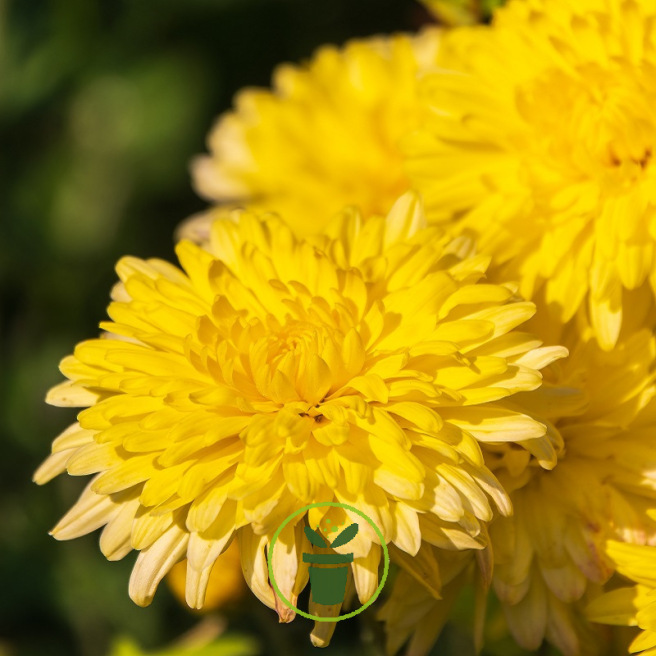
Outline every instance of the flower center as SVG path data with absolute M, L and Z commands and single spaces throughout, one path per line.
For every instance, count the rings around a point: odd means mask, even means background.
M 639 69 L 619 63 L 610 70 L 594 64 L 587 64 L 568 70 L 552 69 L 519 89 L 516 103 L 521 114 L 533 128 L 529 148 L 537 157 L 539 167 L 545 166 L 571 180 L 593 179 L 605 185 L 615 186 L 634 183 L 645 174 L 651 163 L 655 143 L 656 121 L 651 108 L 656 100 L 656 84 Z
M 339 362 L 345 336 L 338 328 L 328 325 L 316 324 L 306 318 L 296 319 L 289 317 L 282 324 L 270 316 L 268 321 L 261 324 L 257 330 L 258 336 L 249 347 L 250 369 L 255 383 L 262 396 L 277 403 L 285 404 L 302 402 L 303 411 L 320 403 L 339 381 Z

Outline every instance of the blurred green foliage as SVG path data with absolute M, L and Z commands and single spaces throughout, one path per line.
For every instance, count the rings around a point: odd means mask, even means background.
M 488 22 L 492 17 L 494 11 L 499 7 L 505 3 L 505 0 L 424 0 L 425 3 L 440 21 L 444 24 L 449 26 L 468 25 L 476 24 L 482 22 Z
M 154 652 L 144 652 L 131 638 L 121 638 L 114 644 L 109 656 L 253 656 L 258 653 L 257 643 L 250 637 L 242 635 L 225 635 L 201 647 L 191 646 L 177 646 Z
M 181 220 L 205 207 L 190 186 L 188 160 L 204 150 L 204 139 L 216 115 L 228 108 L 235 91 L 246 85 L 267 85 L 273 68 L 280 62 L 306 59 L 319 44 L 372 34 L 417 29 L 431 18 L 426 10 L 411 0 L 0 0 L 0 417 L 1 456 L 0 461 L 0 656 L 235 656 L 251 654 L 298 656 L 315 653 L 307 637 L 312 623 L 300 619 L 289 625 L 278 625 L 276 615 L 251 597 L 223 610 L 230 632 L 200 649 L 169 646 L 197 625 L 198 617 L 180 608 L 163 584 L 151 608 L 139 609 L 128 599 L 127 584 L 134 556 L 109 564 L 98 551 L 96 535 L 58 544 L 46 533 L 76 499 L 85 482 L 62 476 L 43 489 L 30 483 L 31 474 L 48 452 L 52 439 L 74 420 L 74 412 L 45 406 L 44 392 L 61 379 L 56 366 L 78 341 L 97 335 L 114 279 L 113 265 L 122 254 L 173 259 L 172 231 Z M 380 656 L 381 635 L 372 613 L 340 625 L 326 654 Z M 447 629 L 433 653 L 474 656 L 469 627 L 471 600 L 465 594 L 455 616 L 461 618 Z M 488 655 L 519 656 L 508 642 Z
M 125 635 L 148 651 L 163 648 L 196 624 L 198 619 L 178 606 L 163 584 L 151 608 L 137 608 L 126 595 L 133 555 L 118 563 L 108 563 L 98 550 L 96 535 L 65 543 L 57 543 L 46 533 L 75 500 L 86 481 L 62 477 L 39 489 L 29 478 L 48 451 L 52 439 L 74 420 L 75 412 L 45 406 L 44 392 L 61 379 L 56 365 L 80 340 L 97 335 L 115 276 L 114 263 L 123 254 L 172 259 L 173 230 L 181 220 L 204 207 L 191 188 L 188 172 L 189 158 L 204 151 L 205 137 L 217 115 L 229 107 L 234 93 L 245 85 L 267 85 L 276 63 L 306 58 L 323 42 L 340 43 L 351 37 L 419 27 L 428 14 L 410 0 L 37 0 L 0 0 L 0 403 L 2 456 L 0 460 L 0 655 L 5 656 L 107 656 L 114 636 Z M 251 599 L 228 611 L 231 626 L 254 635 L 266 654 L 298 654 L 297 645 L 308 645 L 309 622 L 279 628 L 275 614 Z

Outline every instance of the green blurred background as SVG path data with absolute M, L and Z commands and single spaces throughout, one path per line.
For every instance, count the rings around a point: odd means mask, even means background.
M 418 28 L 431 18 L 418 3 L 405 0 L 0 0 L 0 417 L 0 656 L 135 656 L 143 650 L 161 650 L 200 621 L 177 604 L 164 584 L 149 609 L 138 608 L 127 597 L 127 584 L 134 556 L 109 564 L 98 551 L 96 535 L 60 544 L 46 533 L 77 497 L 85 481 L 61 477 L 42 489 L 29 482 L 33 471 L 49 451 L 50 441 L 74 419 L 74 412 L 45 406 L 45 391 L 60 380 L 56 364 L 79 341 L 97 334 L 115 277 L 113 264 L 122 254 L 172 259 L 173 229 L 182 219 L 205 207 L 191 189 L 187 165 L 192 156 L 204 151 L 204 139 L 217 114 L 227 109 L 236 90 L 247 85 L 267 85 L 276 63 L 305 59 L 320 43 L 342 43 L 351 37 Z M 251 653 L 291 656 L 316 652 L 307 640 L 311 623 L 301 620 L 279 627 L 275 614 L 251 598 L 224 610 L 230 635 L 200 652 L 206 656 L 234 656 Z M 370 618 L 341 624 L 327 654 L 380 654 L 378 628 Z M 464 629 L 449 628 L 434 653 L 466 655 L 474 652 Z M 506 643 L 496 653 L 508 656 L 518 653 Z M 191 653 L 179 648 L 165 653 L 180 656 Z

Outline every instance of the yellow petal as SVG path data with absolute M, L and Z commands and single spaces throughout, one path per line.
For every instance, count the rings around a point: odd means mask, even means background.
M 94 405 L 100 397 L 99 393 L 95 393 L 70 381 L 66 381 L 50 389 L 47 394 L 45 401 L 51 405 L 62 407 L 89 407 Z
M 183 556 L 186 550 L 189 537 L 188 533 L 175 523 L 168 531 L 153 544 L 139 554 L 131 574 L 129 585 L 129 595 L 134 602 L 142 607 L 150 604 L 160 581 L 168 572 Z

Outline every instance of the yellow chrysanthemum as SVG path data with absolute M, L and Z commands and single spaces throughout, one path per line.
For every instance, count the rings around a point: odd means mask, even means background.
M 524 649 L 537 650 L 546 638 L 566 656 L 602 653 L 601 637 L 582 612 L 588 599 L 596 595 L 616 569 L 604 550 L 608 538 L 639 544 L 655 538 L 656 524 L 647 513 L 656 498 L 656 443 L 653 438 L 656 422 L 656 388 L 655 384 L 656 340 L 649 330 L 639 331 L 611 352 L 603 351 L 586 328 L 570 324 L 561 338 L 570 351 L 570 357 L 547 368 L 543 387 L 530 395 L 517 394 L 515 400 L 564 439 L 557 466 L 550 472 L 537 467 L 528 454 L 505 445 L 484 445 L 485 461 L 509 494 L 514 509 L 512 516 L 496 518 L 489 527 L 489 554 L 477 553 L 478 583 L 491 582 L 514 638 Z M 405 633 L 437 637 L 434 615 L 445 614 L 444 601 L 431 600 L 426 592 L 419 594 L 422 614 L 432 619 L 419 621 Z M 395 607 L 403 608 L 407 592 L 392 600 Z M 400 621 L 389 618 L 391 628 Z M 470 564 L 474 563 L 474 553 L 468 555 Z
M 415 36 L 398 35 L 393 37 L 351 41 L 342 49 L 326 45 L 304 66 L 283 65 L 276 69 L 272 90 L 246 89 L 236 97 L 235 110 L 222 116 L 209 137 L 210 155 L 199 157 L 192 168 L 196 190 L 211 202 L 247 204 L 249 208 L 278 212 L 297 234 L 306 235 L 320 231 L 343 206 L 355 205 L 367 216 L 374 213 L 385 214 L 399 195 L 408 189 L 399 142 L 403 135 L 418 126 L 420 107 L 417 97 L 416 74 L 434 64 L 440 33 L 434 28 Z M 201 222 L 212 219 L 211 211 Z
M 656 288 L 656 167 L 651 156 L 656 146 L 656 116 L 652 110 L 656 97 L 656 3 L 641 0 L 513 0 L 498 12 L 491 27 L 455 29 L 443 38 L 438 61 L 444 70 L 426 79 L 425 94 L 435 115 L 408 145 L 410 177 L 424 195 L 430 220 L 458 216 L 461 230 L 479 237 L 479 247 L 502 266 L 502 278 L 520 280 L 520 294 L 529 299 L 543 286 L 551 313 L 567 322 L 581 305 L 587 306 L 590 319 L 603 348 L 610 349 L 616 342 L 621 328 L 625 292 L 649 283 Z
M 587 613 L 591 620 L 612 625 L 637 626 L 643 630 L 632 642 L 629 648 L 629 653 L 638 653 L 642 656 L 656 656 L 656 547 L 644 545 L 627 544 L 609 540 L 607 547 L 607 554 L 615 564 L 617 572 L 638 584 L 632 588 L 618 588 L 595 599 L 587 608 Z
M 525 414 L 513 396 L 541 386 L 540 369 L 567 352 L 561 347 L 540 348 L 537 340 L 513 329 L 533 315 L 534 305 L 516 299 L 512 288 L 481 283 L 488 260 L 483 257 L 460 258 L 461 242 L 449 243 L 425 224 L 419 203 L 410 194 L 398 200 L 387 218 L 362 219 L 353 211 L 336 218 L 324 236 L 299 241 L 275 216 L 262 220 L 248 213 L 213 225 L 211 253 L 186 241 L 176 247 L 183 271 L 163 261 L 125 258 L 116 267 L 121 280 L 108 311 L 112 321 L 100 324 L 110 338 L 82 342 L 60 366 L 68 381 L 51 390 L 47 400 L 54 405 L 83 407 L 77 422 L 54 441 L 53 453 L 34 476 L 40 484 L 66 470 L 73 475 L 95 475 L 78 502 L 52 531 L 57 539 L 73 538 L 105 526 L 99 544 L 108 559 L 119 559 L 134 549 L 140 550 L 131 578 L 130 595 L 139 604 L 149 604 L 161 579 L 180 559 L 187 557 L 186 594 L 188 605 L 201 608 L 212 565 L 236 534 L 247 583 L 264 603 L 276 608 L 285 622 L 295 615 L 272 594 L 266 570 L 265 547 L 284 518 L 306 504 L 333 500 L 355 506 L 368 515 L 401 554 L 416 554 L 424 542 L 451 549 L 479 547 L 493 513 L 490 496 L 503 515 L 510 511 L 506 495 L 484 464 L 480 443 L 512 442 L 532 453 L 546 468 L 554 465 L 557 446 L 549 428 Z M 300 517 L 282 531 L 273 561 L 277 584 L 288 599 L 295 600 L 308 578 L 300 559 L 306 543 Z M 354 553 L 353 578 L 360 600 L 368 599 L 376 588 L 381 549 L 374 531 L 361 521 L 359 535 L 345 549 Z M 337 509 L 326 516 L 336 524 L 360 519 Z M 322 519 L 320 508 L 307 517 L 314 528 Z

